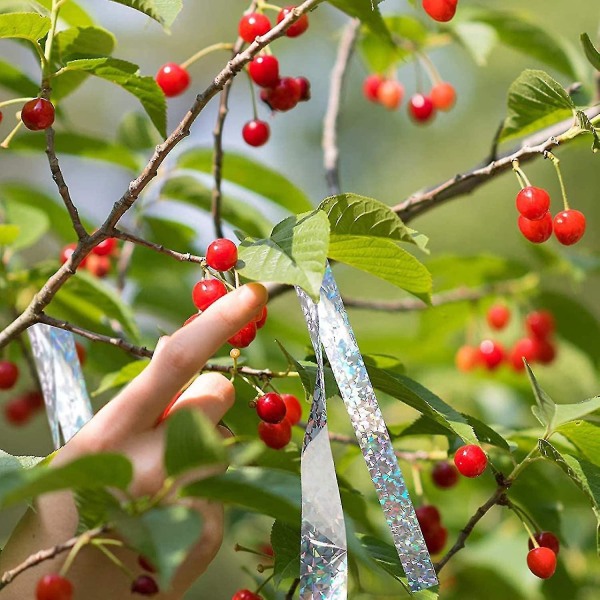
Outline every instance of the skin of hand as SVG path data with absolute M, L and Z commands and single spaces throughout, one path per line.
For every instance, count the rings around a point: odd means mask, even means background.
M 267 301 L 267 292 L 261 284 L 247 284 L 225 296 L 212 305 L 196 319 L 170 336 L 161 338 L 149 366 L 110 402 L 106 405 L 57 453 L 51 465 L 63 465 L 81 456 L 101 452 L 118 452 L 126 455 L 134 465 L 134 478 L 130 490 L 135 496 L 157 493 L 165 479 L 163 460 L 165 425 L 156 423 L 174 396 L 203 366 L 220 347 L 242 327 L 258 315 Z M 76 533 L 78 518 L 71 492 L 56 492 L 38 498 L 33 509 L 28 510 L 0 555 L 0 573 L 15 567 L 36 552 L 66 541 Z M 66 576 L 74 585 L 74 600 L 112 600 L 131 599 L 131 579 L 95 548 L 83 547 Z M 223 535 L 223 507 L 217 503 L 193 499 L 193 505 L 202 514 L 203 526 L 201 537 L 175 576 L 171 588 L 152 597 L 159 600 L 175 600 L 181 598 L 194 581 L 205 571 L 220 547 Z M 183 408 L 201 410 L 216 425 L 234 402 L 234 387 L 227 378 L 217 373 L 206 373 L 199 376 L 171 407 L 168 414 Z M 22 600 L 35 598 L 36 582 L 45 574 L 59 571 L 67 554 L 63 554 L 25 571 L 0 592 L 1 600 Z M 136 575 L 144 573 L 137 563 L 137 555 L 129 550 L 110 548 Z

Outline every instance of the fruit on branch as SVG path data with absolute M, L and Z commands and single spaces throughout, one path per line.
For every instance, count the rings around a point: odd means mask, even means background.
M 569 209 L 559 213 L 554 217 L 553 226 L 555 236 L 561 245 L 572 245 L 578 242 L 584 235 L 586 228 L 586 219 L 583 213 L 577 210 Z
M 37 411 L 42 409 L 45 404 L 43 395 L 40 391 L 36 390 L 31 390 L 33 391 L 25 392 L 22 396 L 29 405 L 33 411 Z
M 196 283 L 192 291 L 192 299 L 196 307 L 200 310 L 205 310 L 216 301 L 227 294 L 227 290 L 224 283 L 216 279 L 205 279 Z
M 76 351 L 79 361 L 82 366 L 84 365 L 87 359 L 87 352 L 85 347 L 78 342 L 75 342 L 75 347 Z
M 267 319 L 268 313 L 267 307 L 265 306 L 264 306 L 261 312 L 255 320 L 256 325 L 257 329 L 261 329 L 265 324 Z
M 300 36 L 308 29 L 309 23 L 307 14 L 304 14 L 286 30 L 286 36 L 291 38 Z M 277 19 L 277 23 L 280 23 L 296 6 L 287 6 L 282 9 L 279 13 Z
M 238 591 L 232 596 L 232 600 L 263 600 L 262 596 L 258 595 L 247 589 L 243 589 Z
M 260 419 L 265 422 L 274 424 L 279 423 L 286 417 L 286 405 L 283 399 L 278 393 L 271 392 L 258 397 L 255 402 L 257 414 Z
M 254 58 L 248 65 L 249 74 L 253 82 L 257 85 L 266 88 L 270 88 L 276 86 L 280 78 L 279 75 L 279 63 L 276 57 L 269 55 L 261 55 Z
M 93 248 L 91 252 L 96 255 L 101 256 L 108 256 L 112 255 L 115 251 L 117 247 L 117 242 L 116 238 L 107 238 L 98 244 Z
M 548 548 L 552 550 L 557 556 L 560 549 L 560 543 L 558 539 L 555 534 L 549 531 L 539 531 L 534 534 L 534 537 L 539 546 Z M 531 550 L 535 547 L 531 539 L 529 539 L 529 549 Z
M 4 415 L 7 422 L 13 425 L 20 426 L 25 424 L 29 421 L 33 414 L 34 410 L 32 406 L 24 396 L 18 396 L 8 401 L 4 406 Z
M 21 120 L 28 129 L 34 131 L 45 130 L 53 125 L 55 117 L 55 110 L 53 104 L 49 101 L 43 98 L 35 98 L 25 103 L 21 111 Z
M 531 220 L 520 215 L 518 219 L 518 227 L 525 238 L 534 243 L 542 243 L 548 240 L 552 234 L 553 226 L 551 213 L 547 211 L 542 218 L 537 220 Z
M 156 595 L 159 591 L 159 587 L 155 580 L 151 577 L 147 575 L 141 575 L 132 582 L 130 589 L 132 593 L 138 594 L 146 596 L 151 596 Z
M 99 278 L 103 278 L 109 274 L 111 270 L 111 264 L 109 256 L 99 256 L 95 254 L 91 254 L 87 256 L 86 268 L 90 273 Z
M 430 553 L 437 554 L 442 550 L 446 543 L 448 535 L 447 529 L 442 525 L 441 516 L 437 508 L 432 505 L 424 505 L 416 508 L 416 515 L 427 547 Z
M 206 254 L 206 261 L 208 266 L 218 271 L 223 272 L 227 271 L 233 268 L 237 262 L 238 258 L 238 252 L 237 247 L 233 241 L 225 238 L 220 238 L 215 240 L 208 246 Z
M 511 351 L 509 357 L 509 361 L 515 371 L 523 371 L 525 367 L 523 361 L 523 357 L 530 364 L 538 360 L 538 351 L 539 343 L 535 340 L 527 337 L 521 339 L 516 342 Z
M 285 404 L 286 408 L 286 414 L 285 419 L 292 425 L 296 425 L 300 420 L 302 416 L 302 408 L 300 402 L 297 397 L 291 394 L 281 394 L 281 398 L 282 398 Z
M 381 75 L 377 74 L 369 74 L 365 79 L 363 83 L 363 93 L 366 99 L 372 102 L 377 103 L 379 102 L 378 95 L 378 90 L 381 85 L 385 80 Z
M 445 461 L 440 461 L 435 464 L 432 470 L 431 475 L 433 483 L 438 487 L 444 489 L 452 488 L 457 484 L 459 477 L 459 473 L 455 466 Z
M 542 340 L 536 339 L 536 343 L 537 361 L 542 364 L 549 364 L 553 362 L 556 356 L 556 348 L 552 341 L 548 340 Z
M 290 442 L 292 435 L 292 426 L 286 418 L 279 423 L 275 424 L 268 423 L 261 421 L 258 426 L 258 434 L 261 440 L 270 448 L 278 450 L 283 448 Z
M 255 12 L 243 15 L 238 24 L 238 31 L 239 35 L 246 43 L 253 43 L 256 37 L 265 35 L 271 28 L 271 24 L 268 18 L 263 14 Z
M 541 188 L 531 186 L 527 186 L 520 190 L 516 198 L 516 206 L 518 211 L 525 219 L 534 220 L 543 219 L 548 212 L 550 207 L 550 197 L 547 191 Z
M 301 94 L 301 89 L 296 79 L 291 77 L 285 77 L 280 79 L 277 85 L 265 91 L 264 100 L 273 110 L 284 112 L 290 110 L 296 106 L 300 100 Z M 263 95 L 261 92 L 261 99 L 263 99 Z
M 481 356 L 478 348 L 468 345 L 463 345 L 458 350 L 455 356 L 455 364 L 458 369 L 463 372 L 467 372 L 471 371 L 481 364 Z
M 182 94 L 189 86 L 191 79 L 187 70 L 176 63 L 169 62 L 162 66 L 157 73 L 155 77 L 157 83 L 167 97 L 173 97 Z
M 143 555 L 139 555 L 137 561 L 141 568 L 151 573 L 155 573 L 156 569 L 154 565 Z
M 466 477 L 473 478 L 480 476 L 485 471 L 488 460 L 484 451 L 477 445 L 472 444 L 463 446 L 457 450 L 454 456 L 454 462 L 460 474 Z
M 60 258 L 61 264 L 65 263 L 69 260 L 77 246 L 77 243 L 70 243 L 63 247 L 61 251 Z M 79 267 L 85 268 L 87 261 L 89 255 L 84 257 L 82 261 L 80 262 Z
M 18 380 L 19 376 L 19 370 L 18 366 L 14 362 L 5 360 L 0 360 L 0 390 L 6 390 L 10 389 L 15 385 Z
M 548 579 L 553 575 L 556 569 L 557 560 L 556 555 L 550 548 L 540 546 L 529 551 L 527 558 L 527 564 L 529 569 L 533 574 L 542 579 Z
M 1 125 L 3 118 L 3 114 L 1 110 L 0 112 L 0 123 Z
M 491 306 L 487 312 L 486 317 L 488 323 L 491 328 L 497 330 L 501 330 L 505 328 L 510 319 L 511 313 L 509 308 L 503 304 L 496 304 Z
M 528 332 L 534 337 L 540 340 L 546 340 L 555 330 L 555 323 L 553 315 L 549 310 L 540 310 L 538 311 L 533 311 L 526 316 L 525 323 Z
M 496 341 L 487 339 L 480 342 L 479 349 L 480 362 L 489 370 L 495 370 L 503 362 L 505 355 L 504 348 Z
M 302 102 L 309 101 L 311 97 L 311 86 L 310 82 L 307 77 L 300 76 L 295 78 L 295 80 L 298 85 L 300 90 L 300 94 L 299 101 Z
M 433 19 L 439 22 L 448 22 L 454 17 L 457 8 L 458 0 L 422 0 L 422 6 L 426 13 Z
M 401 83 L 396 80 L 390 80 L 382 81 L 377 90 L 377 101 L 389 110 L 396 110 L 401 104 L 404 94 L 404 88 Z
M 243 126 L 242 133 L 242 137 L 247 144 L 254 147 L 259 147 L 265 144 L 268 140 L 270 136 L 270 128 L 267 122 L 257 119 L 255 119 L 248 122 Z
M 56 573 L 44 575 L 38 582 L 36 588 L 36 600 L 71 600 L 73 597 L 73 585 L 69 580 Z
M 434 85 L 431 90 L 429 96 L 435 108 L 442 111 L 448 111 L 456 104 L 456 92 L 454 87 L 449 82 L 441 82 Z
M 408 105 L 409 114 L 414 121 L 418 123 L 425 123 L 431 120 L 435 115 L 435 107 L 430 97 L 417 93 L 410 98 Z
M 246 325 L 239 330 L 236 334 L 227 340 L 234 348 L 244 348 L 249 346 L 254 340 L 256 336 L 257 331 L 256 322 L 251 322 Z

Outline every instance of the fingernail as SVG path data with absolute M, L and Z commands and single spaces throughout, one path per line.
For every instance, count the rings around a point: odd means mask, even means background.
M 268 302 L 268 292 L 264 285 L 254 282 L 253 283 L 249 283 L 242 286 L 242 289 L 246 295 L 251 294 L 256 303 L 262 306 Z

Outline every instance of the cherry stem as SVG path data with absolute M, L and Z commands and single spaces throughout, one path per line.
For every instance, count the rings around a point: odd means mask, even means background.
M 12 140 L 15 136 L 23 124 L 22 120 L 19 119 L 16 126 L 13 129 L 0 144 L 0 147 L 3 148 L 7 149 L 9 146 Z
M 531 185 L 530 181 L 520 167 L 518 159 L 512 161 L 513 172 L 514 171 L 518 179 L 522 189 L 526 187 L 530 187 Z
M 545 157 L 550 159 L 556 171 L 558 178 L 560 186 L 565 210 L 570 210 L 569 202 L 567 197 L 566 188 L 560 167 L 560 160 L 550 151 L 545 151 Z
M 279 6 L 274 5 L 266 2 L 260 2 L 258 6 L 258 10 L 260 11 L 265 10 L 269 10 L 278 12 L 279 13 L 283 9 Z
M 258 594 L 274 576 L 274 573 L 272 573 L 269 577 L 264 580 L 261 585 L 257 588 L 255 593 Z
M 522 508 L 516 505 L 511 501 L 507 499 L 506 506 L 515 513 L 523 523 L 524 520 L 528 521 L 531 526 L 533 526 L 536 531 L 541 531 L 540 527 L 532 517 Z
M 229 51 L 233 50 L 233 44 L 224 42 L 216 43 L 204 48 L 183 62 L 179 66 L 185 70 L 195 62 L 199 60 L 205 56 L 215 51 L 223 50 L 227 50 Z
M 87 544 L 93 541 L 91 533 L 88 531 L 80 536 L 79 538 L 68 554 L 59 573 L 60 576 L 65 577 L 73 562 L 81 549 Z
M 135 576 L 133 572 L 119 559 L 109 550 L 103 544 L 99 543 L 92 544 L 100 551 L 114 564 L 120 569 L 127 575 L 129 579 L 134 580 Z
M 420 61 L 426 72 L 429 78 L 432 85 L 433 86 L 442 82 L 443 81 L 441 77 L 439 72 L 430 58 L 426 53 L 420 52 L 416 52 L 416 57 L 418 61 Z
M 235 552 L 244 552 L 259 556 L 263 558 L 267 558 L 272 559 L 272 557 L 271 556 L 264 553 L 251 548 L 246 547 L 238 544 L 235 544 L 234 549 Z
M 422 501 L 424 495 L 421 476 L 420 468 L 414 461 L 411 465 L 411 472 L 415 489 L 415 494 L 418 499 Z
M 247 378 L 246 376 L 239 374 L 238 374 L 240 378 L 255 390 L 256 390 L 259 396 L 261 396 L 265 395 L 263 390 L 261 389 Z
M 422 66 L 420 61 L 416 60 L 414 64 L 415 66 L 416 89 L 419 94 L 423 94 L 423 81 Z
M 28 97 L 26 98 L 17 98 L 0 102 L 0 108 L 7 106 L 12 104 L 25 103 L 35 98 L 31 97 Z

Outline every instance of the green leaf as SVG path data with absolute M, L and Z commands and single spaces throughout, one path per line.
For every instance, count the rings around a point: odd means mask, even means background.
M 0 505 L 9 506 L 49 492 L 66 489 L 97 489 L 107 487 L 126 489 L 131 482 L 133 471 L 130 461 L 122 455 L 109 453 L 91 455 L 80 458 L 62 467 L 54 468 L 44 465 L 39 465 L 34 468 L 15 471 L 11 471 L 0 478 Z
M 169 476 L 176 476 L 194 468 L 224 464 L 227 459 L 222 437 L 218 435 L 213 425 L 204 414 L 196 410 L 179 410 L 170 415 L 167 424 L 165 456 L 165 468 Z
M 110 521 L 113 515 L 120 510 L 120 503 L 112 494 L 105 489 L 81 489 L 74 492 L 74 498 L 79 518 L 79 533 L 97 527 Z
M 536 405 L 531 407 L 534 415 L 542 425 L 546 427 L 548 432 L 551 431 L 553 421 L 555 417 L 557 405 L 555 403 L 539 385 L 527 361 L 525 361 L 525 368 L 530 381 L 536 403 Z
M 597 396 L 577 403 L 563 404 L 557 404 L 555 408 L 555 415 L 551 424 L 553 429 L 555 429 L 566 423 L 576 420 L 600 410 L 600 396 Z
M 317 302 L 325 269 L 329 236 L 329 221 L 322 211 L 317 210 L 311 213 L 288 218 L 276 225 L 269 238 L 256 240 L 246 239 L 239 245 L 240 274 L 250 279 L 283 283 L 300 286 Z
M 97 396 L 109 390 L 128 384 L 144 370 L 148 365 L 150 361 L 149 359 L 143 359 L 139 360 L 136 360 L 125 365 L 118 371 L 106 374 L 102 379 L 100 385 L 92 394 L 93 397 Z
M 19 228 L 19 235 L 11 245 L 13 250 L 21 250 L 29 247 L 35 244 L 49 230 L 50 224 L 48 217 L 42 210 L 14 201 L 6 203 L 6 219 L 8 223 Z
M 180 491 L 183 496 L 204 497 L 243 507 L 249 510 L 270 516 L 274 518 L 297 526 L 300 521 L 300 515 L 301 493 L 299 476 L 287 471 L 257 467 L 244 467 L 242 468 L 230 468 L 227 473 L 203 480 L 187 486 Z
M 312 210 L 312 204 L 305 194 L 296 186 L 278 172 L 258 162 L 239 154 L 228 152 L 224 159 L 222 173 L 224 180 L 252 192 L 269 200 L 293 213 L 300 213 Z M 212 175 L 213 149 L 193 149 L 182 154 L 177 163 L 178 168 L 194 170 Z
M 5 13 L 0 15 L 0 38 L 14 38 L 25 39 L 34 43 L 43 38 L 48 32 L 50 28 L 50 19 L 37 13 Z
M 392 42 L 391 36 L 377 6 L 382 0 L 329 0 L 329 3 L 352 17 L 360 19 L 372 32 L 388 42 L 391 46 Z
M 186 248 L 190 246 L 197 236 L 196 231 L 192 228 L 182 223 L 164 218 L 152 217 L 144 215 L 142 219 L 144 223 L 149 228 L 151 235 L 147 238 L 168 248 Z
M 95 26 L 89 26 L 87 27 L 74 27 L 63 30 L 57 33 L 54 48 L 58 59 L 62 65 L 72 60 L 90 58 L 100 58 L 108 56 L 113 52 L 116 42 L 114 35 L 110 32 L 102 28 Z
M 0 449 L 0 477 L 3 477 L 7 473 L 33 467 L 45 459 L 43 457 L 25 456 L 14 456 Z
M 162 141 L 156 130 L 151 127 L 147 118 L 142 113 L 129 113 L 123 117 L 119 125 L 117 133 L 117 139 L 118 143 L 134 151 L 144 151 L 153 148 Z
M 405 225 L 395 212 L 388 206 L 374 199 L 354 194 L 348 193 L 326 198 L 317 208 L 324 211 L 329 217 L 331 234 L 376 237 L 380 237 L 402 242 L 412 243 L 425 250 L 428 239 Z
M 600 53 L 594 46 L 589 37 L 587 33 L 582 33 L 580 38 L 584 49 L 585 54 L 587 58 L 590 63 L 596 70 L 600 71 Z
M 70 0 L 61 5 L 60 12 L 60 19 L 69 25 L 74 26 L 86 27 L 94 25 L 94 21 L 85 10 L 83 10 L 74 0 Z M 36 0 L 36 2 L 50 12 L 53 0 Z
M 183 0 L 111 0 L 114 2 L 127 6 L 145 14 L 158 22 L 167 30 L 172 25 L 182 8 L 183 4 Z
M 222 198 L 221 209 L 221 215 L 224 220 L 249 235 L 255 237 L 266 237 L 272 229 L 272 223 L 266 219 L 263 212 L 247 203 L 226 195 Z M 187 203 L 210 213 L 212 205 L 212 191 L 192 176 L 177 176 L 169 179 L 161 189 L 161 196 L 166 199 L 171 199 Z
M 86 159 L 103 161 L 120 166 L 131 171 L 137 171 L 138 167 L 137 159 L 126 147 L 98 138 L 76 133 L 64 132 L 57 132 L 55 136 L 55 148 L 58 155 L 67 154 Z M 42 153 L 46 147 L 45 136 L 21 136 L 12 141 L 10 148 L 15 151 Z
M 583 111 L 577 109 L 576 114 L 577 120 L 581 129 L 590 133 L 593 137 L 592 151 L 595 153 L 600 151 L 600 137 L 598 131 L 589 118 Z
M 277 519 L 273 525 L 270 538 L 274 554 L 274 566 L 275 584 L 279 585 L 282 580 L 291 579 L 297 577 L 300 571 L 300 531 L 298 527 L 294 527 Z
M 510 445 L 504 438 L 491 427 L 485 423 L 469 415 L 462 413 L 465 418 L 474 431 L 479 442 L 493 445 L 510 452 Z
M 7 224 L 0 224 L 0 245 L 10 245 L 14 243 L 18 238 L 20 234 L 21 227 L 17 225 Z
M 501 136 L 501 141 L 527 134 L 574 115 L 575 105 L 563 87 L 545 72 L 537 70 L 525 70 L 510 86 L 508 96 L 508 113 Z
M 580 420 L 566 423 L 557 428 L 556 432 L 564 436 L 577 448 L 581 455 L 591 462 L 600 467 L 600 425 L 589 421 Z
M 15 93 L 20 97 L 36 97 L 39 91 L 39 84 L 36 83 L 18 69 L 11 64 L 7 62 L 0 60 L 0 86 Z
M 483 66 L 487 65 L 489 55 L 495 46 L 498 40 L 498 36 L 496 30 L 491 26 L 480 22 L 458 21 L 450 25 L 452 34 L 464 48 L 468 51 L 475 63 L 479 66 Z
M 116 520 L 115 527 L 124 539 L 157 568 L 160 589 L 167 589 L 175 573 L 187 556 L 192 547 L 200 538 L 202 527 L 202 520 L 200 514 L 194 508 L 179 505 L 175 506 L 165 506 L 154 508 L 136 517 L 122 517 Z
M 163 93 L 153 77 L 140 75 L 138 66 L 132 63 L 115 58 L 105 57 L 106 58 L 85 59 L 69 61 L 62 72 L 84 72 L 109 81 L 121 87 L 138 98 L 146 112 L 161 135 L 166 138 L 166 101 Z
M 335 260 L 371 274 L 413 294 L 426 302 L 430 302 L 430 295 L 432 287 L 432 278 L 426 267 L 411 254 L 401 248 L 392 239 L 331 234 L 330 239 L 328 257 Z

